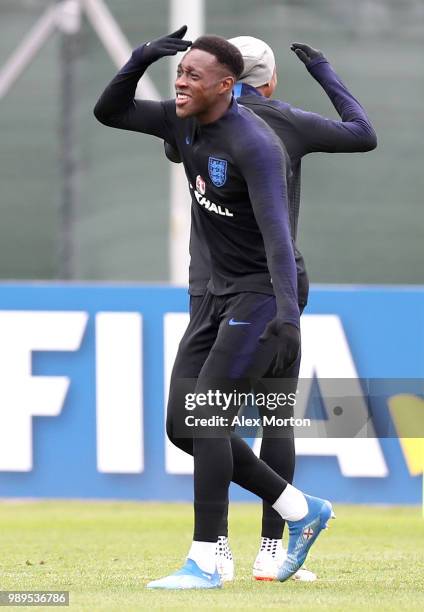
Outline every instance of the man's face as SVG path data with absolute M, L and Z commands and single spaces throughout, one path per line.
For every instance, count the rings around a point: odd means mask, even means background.
M 177 69 L 177 77 L 175 82 L 176 100 L 176 116 L 183 118 L 193 116 L 205 115 L 221 100 L 223 95 L 231 91 L 234 80 L 212 54 L 198 49 L 193 49 L 185 54 Z

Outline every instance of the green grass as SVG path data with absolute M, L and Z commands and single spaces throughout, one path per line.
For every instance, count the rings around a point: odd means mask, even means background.
M 315 584 L 303 584 L 290 581 L 284 584 L 255 582 L 251 578 L 251 566 L 256 553 L 259 530 L 259 505 L 234 504 L 230 511 L 231 542 L 236 561 L 237 580 L 221 589 L 205 592 L 150 592 L 145 589 L 147 581 L 164 575 L 180 566 L 190 544 L 192 515 L 191 506 L 184 504 L 73 502 L 0 502 L 0 590 L 69 590 L 72 610 L 111 610 L 186 609 L 230 610 L 278 608 L 299 612 L 310 610 L 350 611 L 355 610 L 424 610 L 424 521 L 418 508 L 381 508 L 336 506 L 337 518 L 314 546 L 307 564 L 320 578 Z

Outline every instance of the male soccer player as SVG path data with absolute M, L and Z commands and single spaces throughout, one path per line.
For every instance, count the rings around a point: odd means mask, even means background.
M 301 161 L 304 156 L 313 152 L 367 152 L 376 147 L 376 134 L 363 108 L 347 89 L 322 53 L 305 44 L 293 43 L 291 48 L 306 66 L 309 72 L 321 85 L 341 117 L 341 121 L 330 120 L 317 114 L 298 109 L 283 101 L 270 99 L 277 85 L 277 74 L 274 53 L 266 42 L 250 36 L 241 36 L 230 40 L 241 52 L 244 62 L 244 70 L 234 92 L 239 102 L 259 115 L 276 133 L 284 145 L 290 159 L 291 171 L 287 178 L 288 202 L 292 239 L 296 240 L 300 205 Z M 284 521 L 265 501 L 263 507 L 262 533 L 260 549 L 253 565 L 253 574 L 256 579 L 269 580 L 275 578 L 285 554 L 281 543 Z M 202 302 L 210 276 L 210 258 L 201 227 L 193 213 L 190 246 L 191 258 L 189 276 L 190 309 L 192 317 Z M 294 438 L 263 437 L 260 457 L 288 482 L 292 482 L 295 462 Z M 233 557 L 229 547 L 227 525 L 224 521 L 218 542 L 217 552 L 218 568 L 224 580 L 232 580 L 234 573 Z M 302 255 L 295 245 L 299 308 L 301 313 L 307 304 L 309 283 Z M 293 577 L 299 580 L 311 581 L 315 578 L 314 574 L 302 568 Z M 165 142 L 165 151 L 170 161 L 181 162 L 177 151 Z M 298 377 L 299 360 L 291 371 L 279 374 L 292 378 Z M 273 376 L 271 371 L 265 377 Z
M 220 37 L 201 37 L 193 43 L 182 40 L 187 30 L 185 26 L 172 34 L 140 46 L 104 91 L 95 107 L 95 117 L 105 125 L 155 135 L 176 147 L 183 161 L 192 197 L 211 257 L 209 289 L 180 344 L 173 371 L 169 396 L 167 431 L 173 442 L 194 456 L 194 538 L 184 568 L 169 576 L 148 584 L 149 588 L 218 588 L 221 583 L 216 567 L 215 550 L 221 522 L 227 506 L 229 484 L 231 480 L 266 500 L 289 524 L 288 556 L 279 570 L 278 579 L 284 581 L 296 572 L 303 563 L 310 548 L 332 514 L 331 503 L 306 495 L 285 481 L 255 455 L 244 441 L 227 428 L 217 437 L 177 438 L 174 424 L 184 408 L 177 390 L 179 379 L 197 378 L 196 393 L 207 393 L 212 378 L 241 379 L 259 375 L 257 353 L 269 356 L 264 369 L 268 366 L 278 346 L 277 365 L 280 369 L 297 358 L 299 347 L 299 311 L 297 303 L 296 270 L 290 231 L 284 174 L 284 156 L 280 143 L 270 128 L 250 110 L 238 105 L 232 96 L 232 89 L 244 67 L 239 50 Z M 190 48 L 179 64 L 175 86 L 177 99 L 164 102 L 140 101 L 134 99 L 137 83 L 149 65 L 162 57 Z

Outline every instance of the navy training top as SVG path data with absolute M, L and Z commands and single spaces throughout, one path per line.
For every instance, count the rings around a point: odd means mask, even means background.
M 280 141 L 266 123 L 250 110 L 237 104 L 234 98 L 224 116 L 209 124 L 199 124 L 194 117 L 182 119 L 176 116 L 175 100 L 159 102 L 134 99 L 137 84 L 148 66 L 143 60 L 143 46 L 134 51 L 130 59 L 106 88 L 96 104 L 94 112 L 97 119 L 108 126 L 150 134 L 167 141 L 177 148 L 184 166 L 189 185 L 195 217 L 201 228 L 210 256 L 210 278 L 208 287 L 213 294 L 222 295 L 249 291 L 275 295 L 277 302 L 277 316 L 288 323 L 299 326 L 296 267 L 290 229 L 286 183 L 285 155 Z

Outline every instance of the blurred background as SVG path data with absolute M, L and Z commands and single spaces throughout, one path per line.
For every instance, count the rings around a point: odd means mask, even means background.
M 293 40 L 321 48 L 352 93 L 363 103 L 377 132 L 379 147 L 369 154 L 311 155 L 304 159 L 299 241 L 313 285 L 305 315 L 301 316 L 303 393 L 297 399 L 296 416 L 310 419 L 321 437 L 309 437 L 309 430 L 296 427 L 296 487 L 337 503 L 337 520 L 309 566 L 323 580 L 314 588 L 253 591 L 247 580 L 256 551 L 260 517 L 260 501 L 236 485 L 231 485 L 230 500 L 255 504 L 231 504 L 230 529 L 240 581 L 219 597 L 219 609 L 284 607 L 293 610 L 357 610 L 423 610 L 423 574 L 424 486 L 424 273 L 423 256 L 424 0 L 0 0 L 0 519 L 1 589 L 71 589 L 71 603 L 81 610 L 151 610 L 157 603 L 141 594 L 147 581 L 174 570 L 192 534 L 193 459 L 168 441 L 165 431 L 167 394 L 178 343 L 188 323 L 187 262 L 190 201 L 182 169 L 167 162 L 160 139 L 103 127 L 92 116 L 96 100 L 135 46 L 190 23 L 190 39 L 203 31 L 228 37 L 252 35 L 266 40 L 275 50 L 279 76 L 276 96 L 301 108 L 338 118 L 326 95 L 289 48 Z M 175 63 L 166 58 L 150 67 L 142 88 L 158 98 L 171 97 Z M 352 417 L 363 428 L 349 438 L 326 435 L 326 420 Z M 213 598 L 187 598 L 187 610 L 213 607 Z M 341 380 L 349 384 L 348 397 L 333 393 Z M 249 442 L 258 454 L 261 438 Z M 171 609 L 167 594 L 162 609 Z
M 319 383 L 325 409 L 316 415 L 305 402 L 302 415 L 323 420 L 334 408 L 324 386 L 326 377 L 354 379 L 371 430 L 369 439 L 297 439 L 296 479 L 306 491 L 343 502 L 417 504 L 423 499 L 424 443 L 406 434 L 402 418 L 415 425 L 424 422 L 424 336 L 423 195 L 424 0 L 179 0 L 0 0 L 0 339 L 0 496 L 159 499 L 192 499 L 192 459 L 165 440 L 164 418 L 169 378 L 178 343 L 188 321 L 186 279 L 190 201 L 182 169 L 166 161 L 160 139 L 103 127 L 93 117 L 95 101 L 135 46 L 188 24 L 191 40 L 203 31 L 228 37 L 252 35 L 266 40 L 275 50 L 279 76 L 277 96 L 301 108 L 337 118 L 327 97 L 289 48 L 293 40 L 322 49 L 338 73 L 366 109 L 377 131 L 379 147 L 371 153 L 351 155 L 312 154 L 303 161 L 303 193 L 299 237 L 313 286 L 306 314 L 302 318 L 302 379 Z M 171 97 L 176 64 L 168 59 L 154 63 L 143 82 L 144 91 L 157 99 Z M 373 413 L 375 401 L 390 413 L 392 427 L 388 433 Z M 366 381 L 385 380 L 384 395 L 371 398 Z M 236 487 L 235 499 L 252 499 Z
M 322 49 L 351 91 L 364 105 L 378 133 L 378 150 L 364 155 L 311 155 L 303 163 L 303 192 L 299 239 L 313 283 L 424 283 L 424 269 L 422 265 L 424 213 L 421 206 L 424 183 L 422 144 L 424 81 L 423 75 L 424 1 L 418 0 L 264 0 L 204 0 L 204 30 L 224 36 L 253 35 L 267 41 L 275 51 L 280 76 L 276 96 L 298 106 L 331 117 L 337 116 L 326 96 L 289 49 L 290 41 L 301 41 Z M 158 139 L 102 128 L 91 114 L 95 101 L 117 69 L 85 15 L 67 47 L 60 32 L 49 37 L 23 75 L 4 93 L 0 103 L 1 210 L 0 233 L 0 279 L 55 279 L 64 277 L 88 280 L 170 281 L 170 168 Z M 169 31 L 170 0 L 107 0 L 107 5 L 132 47 Z M 0 0 L 0 69 L 48 7 L 54 0 Z M 170 97 L 170 66 L 167 60 L 156 63 L 148 72 L 161 96 Z M 71 132 L 68 156 L 68 194 L 63 182 L 63 119 L 65 115 Z M 64 204 L 70 190 L 75 209 L 69 220 Z M 179 14 L 181 23 L 186 22 L 189 4 L 181 0 Z M 73 249 L 64 254 L 64 231 Z

